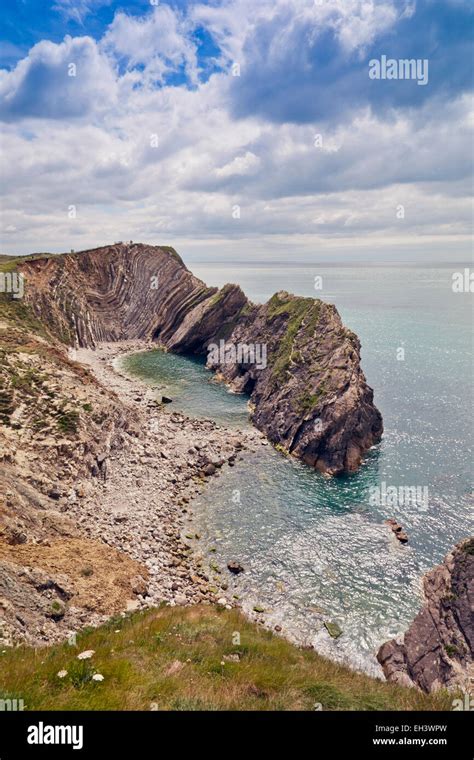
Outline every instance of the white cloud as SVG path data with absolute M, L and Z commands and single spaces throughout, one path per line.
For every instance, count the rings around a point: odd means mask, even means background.
M 255 154 L 248 150 L 244 155 L 237 156 L 231 161 L 222 167 L 217 168 L 215 171 L 215 176 L 220 178 L 225 177 L 231 177 L 236 175 L 245 176 L 256 173 L 260 164 L 260 159 Z
M 129 16 L 122 12 L 117 13 L 102 41 L 102 48 L 111 55 L 125 59 L 127 65 L 131 67 L 141 64 L 145 66 L 145 74 L 143 79 L 163 79 L 164 74 L 183 66 L 190 80 L 196 82 L 197 76 L 196 45 L 189 39 L 187 23 L 167 5 L 155 7 L 152 13 L 142 18 Z
M 66 20 L 70 19 L 79 23 L 83 23 L 85 17 L 101 6 L 106 6 L 111 4 L 112 0 L 57 0 L 53 6 L 53 10 L 58 11 Z
M 86 116 L 92 111 L 99 113 L 113 104 L 116 93 L 116 77 L 110 61 L 100 53 L 94 40 L 89 37 L 72 37 L 66 36 L 63 42 L 58 44 L 44 40 L 32 47 L 27 57 L 21 60 L 12 71 L 1 70 L 0 75 L 0 96 L 3 102 L 0 108 L 0 116 L 7 120 L 18 120 L 28 117 L 59 119 L 73 118 Z
M 226 73 L 215 74 L 205 83 L 198 81 L 195 43 L 190 36 L 196 24 L 203 24 L 223 46 L 222 61 L 245 60 L 245 44 L 257 17 L 270 19 L 282 8 L 317 21 L 330 16 L 347 48 L 361 47 L 391 22 L 391 4 L 339 0 L 320 6 L 287 0 L 266 1 L 256 6 L 248 0 L 232 0 L 221 6 L 193 5 L 190 18 L 161 5 L 141 20 L 119 12 L 99 44 L 89 37 L 67 38 L 61 43 L 39 42 L 12 72 L 0 72 L 0 91 L 4 96 L 5 125 L 2 160 L 4 227 L 8 251 L 79 249 L 119 238 L 174 243 L 193 240 L 218 241 L 224 251 L 232 240 L 267 241 L 269 251 L 278 239 L 282 250 L 302 239 L 308 251 L 314 245 L 331 247 L 336 242 L 366 246 L 395 244 L 399 241 L 440 239 L 456 245 L 468 239 L 470 227 L 466 156 L 469 152 L 469 101 L 461 96 L 447 104 L 434 102 L 417 111 L 395 111 L 381 119 L 365 107 L 337 125 L 274 123 L 250 115 L 236 120 L 230 109 L 235 78 Z M 195 86 L 156 87 L 156 80 L 184 68 Z M 241 205 L 241 220 L 232 219 L 232 205 Z M 76 63 L 77 77 L 67 77 L 68 64 Z M 397 220 L 396 207 L 405 205 L 405 220 Z M 71 221 L 67 209 L 72 203 L 77 209 L 77 218 Z M 322 146 L 315 146 L 314 134 L 322 133 Z

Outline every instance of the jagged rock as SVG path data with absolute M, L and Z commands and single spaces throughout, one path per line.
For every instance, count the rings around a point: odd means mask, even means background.
M 236 562 L 232 561 L 227 564 L 227 567 L 231 573 L 236 574 L 240 574 L 240 573 L 244 572 L 244 570 L 243 566 Z
M 252 421 L 273 443 L 322 472 L 333 475 L 357 469 L 365 452 L 380 440 L 383 428 L 381 416 L 373 403 L 373 394 L 360 367 L 360 344 L 356 335 L 345 328 L 335 307 L 315 299 L 295 297 L 283 292 L 275 294 L 267 304 L 257 306 L 249 302 L 238 286 L 230 284 L 220 289 L 209 288 L 189 271 L 173 249 L 137 244 L 117 244 L 82 252 L 27 260 L 19 266 L 28 283 L 25 298 L 29 306 L 48 327 L 73 345 L 92 347 L 98 342 L 136 339 L 157 341 L 168 350 L 205 355 L 212 344 L 238 347 L 259 346 L 266 351 L 265 362 L 245 352 L 230 363 L 220 355 L 208 355 L 208 366 L 233 389 L 250 395 Z M 150 284 L 158 275 L 160 288 L 151 288 Z M 170 421 L 183 423 L 178 417 L 172 417 Z M 105 479 L 106 472 L 97 472 Z
M 24 532 L 16 528 L 11 528 L 7 527 L 4 531 L 4 537 L 7 543 L 11 545 L 17 545 L 26 543 L 27 539 L 27 534 Z
M 408 543 L 408 535 L 403 529 L 401 525 L 393 518 L 386 519 L 386 524 L 388 524 L 393 532 L 396 538 L 403 544 Z
M 161 401 L 164 404 L 168 404 L 172 403 L 172 399 L 162 394 Z
M 427 573 L 423 578 L 424 605 L 400 641 L 392 640 L 383 644 L 376 655 L 388 680 L 405 685 L 417 686 L 427 693 L 443 687 L 471 691 L 474 680 L 474 621 L 473 617 L 474 595 L 474 537 L 461 542 L 448 554 L 442 563 Z

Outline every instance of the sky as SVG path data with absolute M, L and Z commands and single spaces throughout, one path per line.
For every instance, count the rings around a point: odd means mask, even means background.
M 121 240 L 172 245 L 189 261 L 314 261 L 429 262 L 470 260 L 472 220 L 472 78 L 474 1 L 468 0 L 190 0 L 3 0 L 0 65 L 1 178 L 1 253 L 80 250 Z M 380 61 L 414 59 L 427 66 L 427 80 L 370 77 L 371 61 Z

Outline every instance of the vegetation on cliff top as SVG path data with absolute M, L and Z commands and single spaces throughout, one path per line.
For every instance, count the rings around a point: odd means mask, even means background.
M 295 351 L 295 341 L 299 333 L 303 330 L 305 338 L 313 338 L 321 313 L 322 302 L 318 299 L 297 297 L 282 291 L 273 295 L 267 305 L 267 314 L 271 321 L 281 316 L 287 317 L 285 330 L 279 340 L 278 345 L 272 356 L 274 382 L 278 384 L 286 381 L 288 372 L 293 364 L 301 363 L 302 359 L 300 350 Z M 316 395 L 320 398 L 322 393 L 318 390 Z M 300 347 L 303 342 L 299 340 Z M 305 403 L 304 409 L 308 408 Z
M 151 710 L 450 710 L 452 697 L 445 693 L 429 697 L 414 689 L 407 689 L 373 679 L 323 658 L 312 651 L 299 649 L 283 639 L 249 622 L 238 612 L 207 606 L 186 608 L 164 607 L 113 619 L 98 629 L 89 629 L 77 635 L 76 647 L 65 644 L 37 650 L 23 646 L 0 653 L 0 698 L 23 699 L 27 710 Z M 79 660 L 76 655 L 86 650 L 95 651 L 89 659 Z M 93 674 L 101 674 L 104 680 L 93 680 Z M 62 678 L 57 675 L 61 670 L 68 673 Z

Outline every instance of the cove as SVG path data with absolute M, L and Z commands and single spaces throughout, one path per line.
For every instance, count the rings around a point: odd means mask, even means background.
M 456 542 L 472 534 L 472 433 L 470 420 L 472 369 L 471 360 L 472 318 L 469 300 L 452 291 L 452 271 L 448 268 L 379 267 L 318 267 L 324 281 L 324 299 L 336 302 L 344 322 L 359 335 L 362 343 L 362 365 L 384 418 L 385 432 L 380 446 L 369 451 L 358 473 L 329 480 L 267 446 L 222 471 L 193 505 L 200 540 L 192 543 L 203 557 L 219 566 L 229 599 L 235 593 L 246 612 L 281 628 L 284 635 L 302 644 L 311 644 L 325 655 L 376 675 L 381 672 L 373 654 L 383 642 L 405 631 L 421 605 L 421 576 L 439 562 Z M 191 416 L 210 417 L 228 427 L 248 425 L 245 397 L 234 395 L 212 381 L 212 374 L 198 361 L 156 351 L 129 357 L 127 367 L 152 385 L 163 385 L 163 392 L 175 400 L 166 410 L 181 409 Z M 264 301 L 283 287 L 306 296 L 313 295 L 313 266 L 202 265 L 196 274 L 217 286 L 237 281 L 254 301 Z M 397 508 L 372 498 L 376 488 L 381 494 L 384 482 L 387 487 L 427 487 L 429 496 L 427 510 L 411 500 Z M 384 521 L 392 516 L 399 521 L 409 535 L 409 543 L 401 547 Z M 336 622 L 344 633 L 333 640 L 323 624 L 326 620 Z M 227 561 L 241 562 L 246 571 L 234 577 L 226 569 Z M 398 346 L 405 347 L 406 361 L 396 361 Z M 264 614 L 253 613 L 253 606 L 263 607 Z
M 373 653 L 378 645 L 403 628 L 411 620 L 419 602 L 418 582 L 420 566 L 413 549 L 398 547 L 384 523 L 385 513 L 369 504 L 369 489 L 378 481 L 378 451 L 372 449 L 359 473 L 341 478 L 327 479 L 300 463 L 284 456 L 269 446 L 253 454 L 245 454 L 233 469 L 226 468 L 195 502 L 195 528 L 201 538 L 193 543 L 195 550 L 221 571 L 220 582 L 228 583 L 227 596 L 238 596 L 244 610 L 254 617 L 253 607 L 263 608 L 265 621 L 272 626 L 279 625 L 286 636 L 300 644 L 311 645 L 324 654 L 375 675 L 381 674 Z M 241 427 L 249 425 L 246 397 L 229 393 L 225 387 L 214 382 L 212 375 L 199 360 L 156 350 L 132 355 L 122 360 L 122 369 L 137 375 L 174 400 L 168 408 L 194 416 L 212 418 L 221 425 Z M 226 564 L 233 559 L 244 564 L 245 572 L 236 577 L 227 572 Z M 337 640 L 330 638 L 324 622 L 336 622 L 343 632 Z M 400 588 L 410 591 L 400 596 Z

